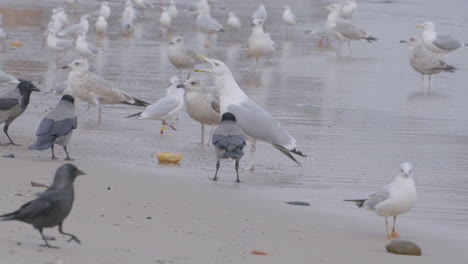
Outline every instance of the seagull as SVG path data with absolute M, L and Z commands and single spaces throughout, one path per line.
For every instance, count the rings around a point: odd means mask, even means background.
M 150 104 L 129 95 L 123 91 L 113 86 L 110 82 L 99 76 L 89 71 L 89 63 L 85 60 L 81 59 L 77 59 L 67 66 L 61 67 L 64 69 L 71 69 L 71 70 L 68 76 L 68 82 L 70 89 L 72 95 L 88 103 L 88 108 L 83 113 L 89 110 L 91 104 L 97 105 L 98 111 L 98 122 L 101 122 L 101 104 L 123 104 L 139 106 L 146 106 Z
M 209 38 L 210 35 L 215 34 L 219 32 L 224 32 L 223 26 L 215 19 L 211 16 L 210 11 L 210 7 L 208 3 L 204 2 L 202 2 L 196 21 L 197 28 L 203 33 L 205 34 L 205 48 L 209 48 L 210 47 Z
M 429 21 L 422 24 L 416 26 L 424 29 L 422 36 L 423 43 L 426 48 L 435 53 L 439 54 L 444 53 L 448 53 L 456 50 L 465 45 L 465 44 L 447 34 L 440 34 L 435 31 L 435 25 Z
M 426 49 L 421 42 L 420 37 L 415 36 L 407 40 L 403 40 L 399 43 L 408 43 L 409 47 L 409 62 L 413 69 L 418 72 L 422 75 L 421 88 L 422 90 L 424 87 L 424 75 L 429 75 L 429 88 L 430 90 L 431 79 L 431 75 L 439 73 L 443 71 L 448 72 L 452 72 L 456 70 L 456 68 L 447 64 L 436 54 Z
M 75 49 L 80 55 L 84 57 L 91 58 L 95 56 L 99 51 L 99 49 L 97 48 L 92 44 L 86 41 L 86 33 L 82 32 L 77 32 L 77 38 L 75 42 Z
M 251 15 L 252 20 L 259 20 L 265 22 L 265 21 L 267 18 L 267 12 L 265 6 L 262 4 L 260 4 L 258 8 L 253 12 L 252 17 Z
M 295 28 L 293 27 L 298 24 L 296 17 L 292 12 L 291 9 L 291 7 L 287 5 L 286 5 L 282 7 L 284 11 L 282 15 L 282 19 L 285 24 L 286 24 L 287 34 L 288 36 L 289 31 L 289 27 Z
M 357 8 L 357 4 L 356 0 L 346 0 L 341 9 L 340 16 L 341 18 L 349 20 L 352 19 L 352 16 L 354 12 Z
M 170 0 L 170 4 L 168 10 L 169 13 L 172 19 L 176 18 L 178 14 L 178 11 L 176 5 L 175 0 Z
M 168 32 L 171 25 L 172 19 L 167 8 L 165 6 L 159 20 L 160 22 L 160 27 L 163 38 L 167 38 L 168 36 Z
M 84 15 L 80 17 L 80 21 L 79 23 L 66 28 L 57 34 L 57 36 L 61 37 L 72 34 L 76 34 L 79 32 L 87 33 L 89 29 L 88 15 Z
M 190 117 L 201 124 L 201 138 L 200 145 L 204 145 L 204 125 L 211 125 L 209 126 L 218 125 L 220 122 L 221 118 L 219 100 L 219 95 L 214 87 L 207 87 L 202 84 L 201 80 L 196 79 L 192 77 L 188 79 L 182 84 L 178 86 L 184 88 L 185 92 L 184 99 L 185 107 L 187 112 Z
M 195 65 L 198 63 L 204 62 L 200 58 L 196 56 L 196 53 L 192 50 L 185 47 L 183 38 L 180 36 L 173 37 L 169 43 L 168 52 L 168 57 L 170 62 L 178 69 L 180 74 L 182 69 L 188 69 L 192 70 Z
M 146 107 L 147 108 L 143 111 L 126 117 L 128 118 L 133 117 L 138 117 L 138 119 L 145 119 L 162 120 L 162 126 L 160 134 L 164 134 L 165 125 L 167 125 L 176 131 L 176 128 L 170 124 L 166 122 L 169 119 L 173 118 L 183 106 L 184 102 L 184 89 L 180 89 L 178 86 L 180 82 L 177 76 L 173 76 L 170 81 L 170 85 L 166 90 L 166 96 L 160 99 L 156 102 Z
M 255 58 L 255 65 L 257 64 L 259 57 L 264 57 L 272 55 L 276 49 L 276 44 L 271 38 L 269 33 L 264 33 L 263 20 L 254 20 L 252 27 L 252 32 L 249 38 L 248 43 L 247 53 L 246 54 L 248 58 Z
M 96 32 L 98 36 L 98 37 L 102 38 L 106 33 L 108 27 L 108 23 L 106 19 L 105 15 L 101 10 L 101 12 L 95 24 Z
M 332 37 L 336 38 L 339 42 L 339 46 L 337 52 L 339 54 L 341 49 L 341 45 L 343 41 L 347 42 L 349 51 L 349 55 L 351 55 L 351 50 L 350 41 L 357 40 L 365 40 L 370 43 L 377 40 L 375 37 L 371 36 L 365 31 L 356 26 L 348 21 L 343 19 L 339 16 L 341 8 L 339 4 L 332 4 L 322 8 L 325 10 L 330 12 L 327 18 L 326 28 Z
M 205 69 L 198 69 L 194 72 L 206 72 L 212 77 L 219 94 L 220 100 L 220 113 L 230 112 L 235 115 L 239 126 L 249 138 L 252 143 L 251 152 L 251 163 L 250 170 L 254 170 L 254 163 L 255 145 L 257 140 L 264 141 L 269 143 L 299 165 L 301 164 L 290 154 L 292 153 L 304 157 L 310 158 L 298 149 L 296 145 L 296 141 L 286 130 L 285 131 L 269 112 L 254 102 L 244 93 L 235 80 L 229 68 L 222 61 L 207 58 L 202 55 L 198 55 L 203 59 L 211 66 Z
M 238 183 L 240 183 L 238 170 L 239 166 L 239 161 L 244 154 L 243 149 L 246 144 L 244 132 L 242 130 L 236 123 L 236 118 L 231 112 L 227 112 L 222 115 L 222 119 L 220 124 L 215 130 L 213 134 L 212 144 L 215 146 L 215 152 L 217 160 L 216 165 L 216 170 L 214 178 L 212 178 L 213 182 L 217 180 L 217 174 L 220 167 L 220 159 L 227 159 L 231 158 L 235 160 L 235 168 L 237 176 L 236 181 Z
M 228 29 L 230 29 L 231 35 L 232 37 L 232 33 L 235 32 L 239 31 L 242 27 L 242 25 L 239 18 L 236 16 L 235 12 L 229 12 L 228 15 L 227 24 L 226 24 Z
M 397 216 L 410 210 L 414 205 L 417 199 L 417 195 L 415 185 L 412 176 L 412 164 L 408 162 L 403 162 L 400 166 L 400 170 L 394 181 L 384 186 L 379 191 L 369 194 L 365 199 L 345 200 L 343 201 L 355 202 L 358 207 L 365 207 L 368 209 L 385 218 L 386 230 L 387 238 L 390 239 L 399 237 L 395 230 L 395 224 Z M 388 217 L 392 216 L 394 217 L 392 232 L 389 234 L 388 225 Z
M 73 40 L 69 39 L 64 39 L 58 38 L 53 30 L 48 30 L 47 43 L 47 47 L 51 50 L 56 52 L 56 59 L 60 58 L 66 51 L 74 46 Z M 60 56 L 58 55 L 61 54 Z

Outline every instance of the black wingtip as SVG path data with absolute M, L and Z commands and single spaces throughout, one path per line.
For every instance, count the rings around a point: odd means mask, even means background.
M 374 41 L 377 41 L 378 39 L 372 36 L 368 36 L 367 38 L 364 38 L 366 41 L 370 43 Z
M 345 199 L 342 201 L 350 202 L 354 202 L 356 205 L 357 206 L 360 208 L 362 208 L 366 199 Z
M 126 117 L 126 118 L 130 118 L 140 116 L 142 112 L 138 112 L 138 113 L 127 116 Z

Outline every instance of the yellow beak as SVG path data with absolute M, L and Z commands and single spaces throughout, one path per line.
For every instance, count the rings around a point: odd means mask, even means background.
M 208 58 L 205 56 L 201 54 L 197 54 L 196 56 L 199 57 L 205 61 L 205 62 L 210 63 Z M 195 69 L 194 72 L 208 72 L 208 70 L 204 69 Z
M 421 24 L 416 25 L 417 28 L 423 28 L 425 27 Z

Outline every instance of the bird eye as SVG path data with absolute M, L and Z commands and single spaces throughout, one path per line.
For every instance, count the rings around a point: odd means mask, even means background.
M 79 63 L 77 62 L 75 62 L 75 65 L 79 65 Z
M 195 82 L 191 82 L 191 85 L 195 85 L 197 83 Z

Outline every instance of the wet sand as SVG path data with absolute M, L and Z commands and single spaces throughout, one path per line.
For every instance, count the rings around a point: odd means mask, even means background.
M 300 160 L 304 166 L 299 167 L 267 144 L 257 143 L 257 168 L 254 174 L 242 171 L 240 185 L 234 184 L 234 164 L 228 161 L 222 164 L 219 184 L 209 181 L 215 170 L 213 149 L 198 145 L 200 127 L 183 112 L 175 125 L 179 131 L 167 130 L 165 135 L 159 135 L 160 122 L 130 120 L 123 117 L 141 110 L 130 106 L 103 106 L 103 123 L 98 125 L 95 107 L 82 116 L 69 148 L 70 154 L 88 175 L 78 180 L 76 206 L 66 224 L 67 230 L 77 233 L 84 242 L 82 246 L 66 245 L 61 237 L 54 243 L 62 247 L 60 251 L 40 250 L 38 232 L 23 224 L 1 223 L 3 256 L 15 263 L 29 263 L 39 259 L 44 263 L 57 261 L 57 255 L 66 263 L 118 263 L 141 258 L 143 262 L 190 263 L 259 262 L 262 256 L 250 256 L 250 249 L 269 251 L 268 261 L 276 263 L 295 260 L 299 263 L 312 260 L 333 263 L 362 259 L 370 261 L 402 261 L 428 263 L 462 263 L 465 259 L 458 250 L 466 245 L 468 232 L 467 188 L 468 127 L 465 99 L 468 94 L 463 84 L 467 82 L 465 50 L 446 56 L 446 60 L 459 69 L 456 73 L 433 76 L 432 92 L 419 90 L 420 76 L 409 67 L 406 47 L 398 42 L 420 32 L 414 25 L 432 18 L 441 30 L 465 39 L 466 18 L 457 6 L 440 6 L 439 1 L 394 3 L 361 3 L 354 19 L 380 40 L 375 44 L 353 43 L 352 57 L 337 57 L 333 49 L 317 49 L 318 37 L 303 34 L 304 30 L 320 26 L 327 15 L 320 9 L 326 1 L 306 3 L 295 1 L 289 3 L 297 15 L 306 21 L 295 29 L 293 38 L 288 40 L 279 19 L 281 3 L 277 1 L 267 4 L 270 18 L 265 26 L 280 47 L 270 63 L 261 61 L 257 70 L 253 70 L 252 62 L 243 56 L 246 41 L 250 33 L 247 20 L 258 1 L 219 3 L 213 8 L 213 15 L 224 22 L 229 8 L 239 11 L 245 27 L 233 41 L 228 34 L 219 37 L 217 45 L 205 51 L 198 35 L 184 25 L 193 20 L 185 9 L 190 1 L 180 1 L 180 19 L 175 20 L 174 32 L 192 40 L 189 45 L 204 54 L 225 61 L 242 87 L 251 98 L 270 111 L 296 139 L 301 150 L 314 157 L 314 161 Z M 109 37 L 102 42 L 105 51 L 93 61 L 93 70 L 134 96 L 153 102 L 163 95 L 169 78 L 177 73 L 167 59 L 167 41 L 160 39 L 158 28 L 159 9 L 151 11 L 137 27 L 134 39 L 121 38 L 118 33 L 118 17 L 122 10 L 121 3 L 110 1 L 113 12 Z M 2 54 L 1 69 L 18 77 L 33 80 L 45 91 L 50 91 L 54 84 L 66 79 L 68 72 L 60 69 L 78 56 L 72 51 L 57 63 L 50 59 L 51 53 L 41 47 L 41 37 L 51 11 L 60 2 L 34 3 L 22 0 L 2 5 L 6 30 L 12 39 L 24 42 L 25 46 Z M 403 237 L 421 245 L 424 256 L 417 259 L 391 256 L 385 252 L 384 222 L 382 218 L 339 200 L 360 197 L 394 179 L 399 163 L 405 160 L 413 162 L 419 199 L 414 209 L 399 218 L 398 227 Z M 23 147 L 0 146 L 0 152 L 11 151 L 17 156 L 14 160 L 0 159 L 3 178 L 7 182 L 0 187 L 3 212 L 12 210 L 31 198 L 13 196 L 17 191 L 26 192 L 30 179 L 48 181 L 61 161 L 49 161 L 50 151 L 32 152 Z M 50 93 L 33 94 L 27 112 L 10 126 L 10 136 L 26 147 L 34 141 L 34 133 L 42 117 L 60 98 Z M 151 155 L 159 151 L 181 152 L 185 156 L 180 166 L 168 167 L 157 164 Z M 80 1 L 79 14 L 95 10 L 98 5 L 93 1 Z M 283 203 L 292 200 L 308 201 L 311 207 L 294 207 Z M 77 112 L 84 111 L 86 104 L 78 101 Z M 88 40 L 97 43 L 94 33 L 88 33 Z M 64 153 L 57 147 L 57 155 L 63 159 Z M 249 158 L 248 153 L 243 160 L 245 166 Z

